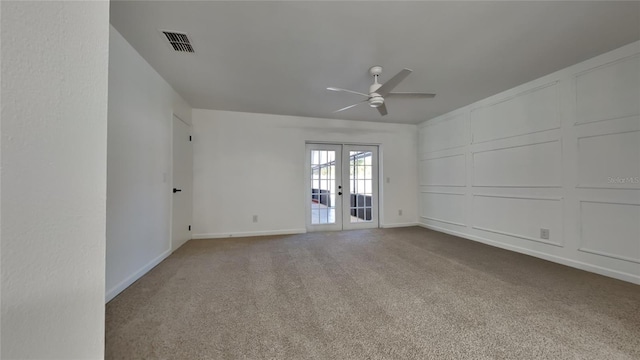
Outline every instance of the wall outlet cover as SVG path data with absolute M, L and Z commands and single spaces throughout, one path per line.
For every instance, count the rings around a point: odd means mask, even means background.
M 550 234 L 550 230 L 548 229 L 541 228 L 540 231 L 540 238 L 543 239 L 549 239 Z

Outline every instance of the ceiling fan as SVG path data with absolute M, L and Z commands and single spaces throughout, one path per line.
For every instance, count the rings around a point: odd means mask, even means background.
M 435 94 L 430 93 L 410 92 L 400 92 L 392 93 L 391 91 L 413 71 L 406 68 L 402 70 L 389 80 L 383 84 L 378 83 L 378 78 L 382 71 L 382 66 L 374 66 L 369 69 L 369 74 L 374 77 L 374 84 L 371 85 L 369 89 L 369 94 L 367 94 L 350 90 L 332 87 L 327 88 L 327 90 L 339 92 L 348 92 L 366 97 L 366 99 L 362 101 L 335 111 L 333 112 L 335 113 L 347 110 L 363 103 L 368 102 L 370 107 L 376 108 L 382 116 L 387 115 L 387 111 L 385 102 L 385 98 L 396 97 L 423 98 L 434 98 Z

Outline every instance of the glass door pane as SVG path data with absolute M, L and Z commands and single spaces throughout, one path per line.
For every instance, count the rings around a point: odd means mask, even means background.
M 309 177 L 308 182 L 309 186 L 308 191 L 307 227 L 311 230 L 340 230 L 342 227 L 342 203 L 340 194 L 341 168 L 341 145 L 309 144 L 307 146 L 308 167 L 307 172 Z
M 312 160 L 311 167 L 312 180 L 311 193 L 311 224 L 335 224 L 336 195 L 335 190 L 336 186 L 335 171 L 335 164 L 336 152 L 331 150 L 311 150 L 311 156 Z
M 370 151 L 350 151 L 349 155 L 350 195 L 350 223 L 361 222 L 372 222 L 372 201 L 373 193 L 372 162 L 373 153 Z
M 378 161 L 377 146 L 344 145 L 343 149 L 344 173 L 348 178 L 348 189 L 345 189 L 343 221 L 343 229 L 374 228 L 378 227 Z

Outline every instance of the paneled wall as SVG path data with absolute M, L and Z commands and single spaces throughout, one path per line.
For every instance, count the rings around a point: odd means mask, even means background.
M 640 283 L 640 42 L 636 42 L 425 122 L 419 126 L 419 222 L 426 227 L 628 281 Z

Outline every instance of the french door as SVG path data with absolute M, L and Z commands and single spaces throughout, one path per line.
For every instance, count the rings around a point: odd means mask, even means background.
M 379 223 L 378 218 L 378 146 L 364 145 L 313 144 L 307 144 L 306 149 L 306 223 L 308 231 L 344 230 L 364 228 L 377 228 Z

